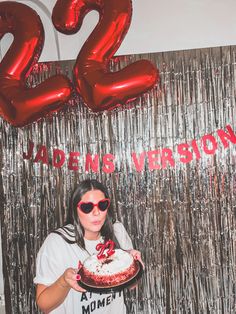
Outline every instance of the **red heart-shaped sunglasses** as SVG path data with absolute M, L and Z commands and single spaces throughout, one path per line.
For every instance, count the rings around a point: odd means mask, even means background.
M 80 201 L 77 206 L 83 213 L 87 214 L 91 212 L 96 205 L 98 207 L 100 211 L 105 211 L 109 208 L 110 204 L 110 199 L 108 199 L 106 198 L 101 200 L 96 204 L 92 202 L 86 202 Z

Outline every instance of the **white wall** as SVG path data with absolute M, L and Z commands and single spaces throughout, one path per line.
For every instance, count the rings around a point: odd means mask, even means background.
M 133 13 L 131 25 L 126 37 L 116 55 L 176 50 L 231 45 L 236 45 L 236 0 L 133 0 Z M 81 47 L 96 24 L 98 20 L 98 16 L 97 12 L 92 12 L 86 17 L 82 28 L 77 34 L 68 36 L 58 33 L 53 27 L 50 16 L 56 0 L 19 0 L 17 1 L 31 6 L 41 17 L 46 33 L 44 48 L 39 61 L 50 61 L 75 59 Z M 5 36 L 0 45 L 1 56 L 3 56 L 9 44 L 11 36 Z

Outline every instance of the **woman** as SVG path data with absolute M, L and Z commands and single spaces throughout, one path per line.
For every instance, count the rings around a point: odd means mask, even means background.
M 111 212 L 110 199 L 107 190 L 102 184 L 95 180 L 85 180 L 78 185 L 72 196 L 71 203 L 68 214 L 67 222 L 65 226 L 49 234 L 38 253 L 36 267 L 36 276 L 33 281 L 37 284 L 36 293 L 36 301 L 40 309 L 46 313 L 66 314 L 81 313 L 124 314 L 126 311 L 122 292 L 110 294 L 99 294 L 87 292 L 76 283 L 81 277 L 77 275 L 78 269 L 78 264 L 82 263 L 90 255 L 97 254 L 96 247 L 98 243 L 112 239 L 116 244 L 116 246 L 128 251 L 137 259 L 142 263 L 140 252 L 133 249 L 131 240 L 122 224 L 118 222 L 112 225 L 111 218 Z

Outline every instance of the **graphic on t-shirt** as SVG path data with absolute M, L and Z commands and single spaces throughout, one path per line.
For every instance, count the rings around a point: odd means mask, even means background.
M 88 314 L 92 313 L 96 310 L 103 308 L 111 304 L 113 300 L 114 300 L 117 298 L 121 298 L 122 296 L 122 291 L 118 292 L 110 294 L 104 294 L 100 293 L 101 298 L 94 300 L 94 296 L 99 294 L 97 294 L 90 292 L 83 292 L 81 295 L 82 310 L 82 314 Z

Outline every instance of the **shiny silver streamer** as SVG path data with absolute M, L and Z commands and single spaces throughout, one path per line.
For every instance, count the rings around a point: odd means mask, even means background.
M 127 56 L 115 58 L 110 68 L 115 71 L 136 60 L 146 58 L 156 64 L 160 72 L 161 82 L 150 91 L 131 103 L 110 112 L 92 113 L 84 105 L 79 96 L 74 96 L 64 110 L 24 128 L 16 129 L 1 119 L 1 184 L 1 227 L 6 306 L 7 313 L 37 313 L 33 281 L 36 255 L 47 233 L 63 223 L 70 193 L 76 182 L 88 177 L 99 178 L 110 188 L 116 210 L 115 217 L 124 223 L 133 240 L 135 247 L 141 251 L 146 267 L 144 274 L 138 287 L 132 291 L 126 291 L 128 313 L 235 313 L 236 305 L 236 246 L 235 216 L 236 210 L 236 145 L 231 143 L 227 149 L 218 143 L 216 154 L 208 155 L 199 147 L 201 157 L 185 164 L 180 162 L 176 145 L 194 140 L 199 144 L 204 134 L 211 134 L 219 141 L 216 131 L 230 125 L 236 132 L 235 79 L 235 59 L 236 47 L 206 49 Z M 151 171 L 146 160 L 144 171 L 136 172 L 131 155 L 163 148 L 172 149 L 176 165 Z M 53 148 L 59 148 L 65 152 L 67 160 L 61 169 L 23 159 L 23 151 L 27 153 L 29 141 L 35 142 L 34 157 L 40 145 L 46 145 L 51 159 Z M 29 79 L 28 86 L 35 86 L 53 74 L 60 72 L 71 76 L 74 61 L 39 64 Z M 100 155 L 100 167 L 98 173 L 85 172 L 84 161 L 87 153 Z M 110 174 L 103 173 L 101 158 L 107 152 L 115 155 L 115 171 Z M 79 171 L 68 170 L 67 162 L 70 150 L 80 152 Z

